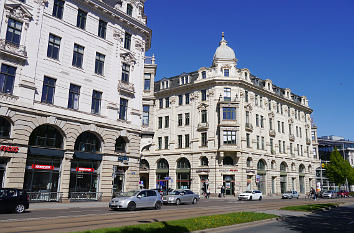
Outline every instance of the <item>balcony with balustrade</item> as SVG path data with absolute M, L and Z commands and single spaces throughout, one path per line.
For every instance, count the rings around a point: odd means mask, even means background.
M 124 82 L 122 81 L 118 81 L 118 91 L 121 92 L 125 92 L 133 95 L 135 94 L 135 90 L 134 85 L 133 83 Z

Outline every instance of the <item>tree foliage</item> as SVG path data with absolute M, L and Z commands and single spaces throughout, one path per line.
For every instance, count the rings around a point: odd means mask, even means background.
M 339 185 L 343 185 L 346 183 L 346 179 L 348 180 L 348 184 L 354 184 L 354 169 L 353 169 L 348 161 L 344 159 L 337 149 L 336 149 L 331 153 L 330 158 L 330 163 L 329 163 L 325 166 L 326 172 L 326 177 L 330 179 L 332 181 Z

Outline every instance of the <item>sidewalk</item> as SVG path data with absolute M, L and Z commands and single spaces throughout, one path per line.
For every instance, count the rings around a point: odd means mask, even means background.
M 67 203 L 51 202 L 31 203 L 30 202 L 30 206 L 29 210 L 35 210 L 54 209 L 60 209 L 79 208 L 88 208 L 103 207 L 107 207 L 108 209 L 108 202 L 98 201 L 93 201 L 89 202 L 75 202 Z

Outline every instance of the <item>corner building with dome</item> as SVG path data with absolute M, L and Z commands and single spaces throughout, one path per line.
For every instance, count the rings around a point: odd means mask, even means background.
M 224 185 L 226 195 L 235 195 L 247 190 L 260 190 L 265 195 L 278 195 L 289 190 L 295 190 L 303 194 L 316 186 L 315 171 L 319 164 L 316 127 L 312 123 L 310 115 L 313 111 L 309 106 L 307 98 L 291 92 L 290 88 L 281 88 L 272 83 L 271 79 L 262 79 L 255 76 L 246 68 L 238 68 L 234 50 L 228 46 L 223 34 L 222 39 L 214 55 L 211 67 L 202 67 L 196 71 L 156 81 L 154 87 L 155 104 L 145 113 L 148 117 L 142 127 L 154 127 L 154 136 L 152 140 L 141 140 L 142 156 L 140 162 L 140 181 L 147 188 L 175 189 L 180 188 L 190 189 L 195 192 L 201 194 L 209 188 L 211 195 L 218 195 Z

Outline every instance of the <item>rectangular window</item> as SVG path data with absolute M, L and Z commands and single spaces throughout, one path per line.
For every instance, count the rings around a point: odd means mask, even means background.
M 260 136 L 257 136 L 257 149 L 260 149 Z
M 206 123 L 207 121 L 207 110 L 202 110 L 201 113 L 201 121 L 202 123 Z
M 98 36 L 104 39 L 106 38 L 106 34 L 107 22 L 104 21 L 100 19 L 99 21 L 98 32 Z
M 158 149 L 161 150 L 162 148 L 162 137 L 158 137 Z
M 101 102 L 102 92 L 97 91 L 93 90 L 92 99 L 91 113 L 95 114 L 99 114 L 100 112 L 101 106 Z
M 9 66 L 5 64 L 2 64 L 1 66 L 0 79 L 0 91 L 1 93 L 5 93 L 12 94 L 14 85 L 16 71 L 16 67 Z
M 271 110 L 271 100 L 269 100 L 268 104 L 268 108 L 270 112 Z
M 251 123 L 249 121 L 249 111 L 247 111 L 245 112 L 246 116 L 246 120 L 245 118 L 246 121 L 246 125 L 247 124 Z
M 41 102 L 49 104 L 53 104 L 54 100 L 55 87 L 56 81 L 55 79 L 51 78 L 45 76 L 44 79 L 43 84 L 42 95 Z
M 144 89 L 145 91 L 149 91 L 150 90 L 151 82 L 151 74 L 149 73 L 145 73 L 144 76 Z
M 278 122 L 278 131 L 280 134 L 281 130 L 281 125 L 279 120 Z
M 185 148 L 189 148 L 190 147 L 190 143 L 189 134 L 186 134 L 185 137 Z
M 161 129 L 162 127 L 162 117 L 158 117 L 158 128 Z
M 207 146 L 207 133 L 205 132 L 203 133 L 201 133 L 201 146 Z
M 124 47 L 126 49 L 130 50 L 131 46 L 131 34 L 130 34 L 126 32 L 125 32 Z
M 259 116 L 260 115 L 256 114 L 256 127 L 259 127 Z
M 293 145 L 294 144 L 290 143 L 290 154 L 293 155 Z
M 299 133 L 301 139 L 302 137 L 302 130 L 300 126 L 299 128 Z
M 229 69 L 224 69 L 224 77 L 229 77 Z
M 130 67 L 131 66 L 125 63 L 122 63 L 122 74 L 121 81 L 125 83 L 129 83 Z
M 261 118 L 260 122 L 261 128 L 264 128 L 264 117 L 262 115 Z
M 303 145 L 299 146 L 301 147 L 301 156 L 303 156 Z
M 132 16 L 133 8 L 131 4 L 127 4 L 127 9 L 126 13 L 130 16 Z
M 182 148 L 182 142 L 183 138 L 182 140 L 182 135 L 178 135 L 178 148 Z
M 296 137 L 300 136 L 299 135 L 298 130 L 298 126 L 294 127 L 296 128 Z
M 143 105 L 143 118 L 142 123 L 144 126 L 148 126 L 149 124 L 149 116 L 150 106 L 148 105 Z
M 264 137 L 262 135 L 261 140 L 262 150 L 266 149 L 265 148 L 264 141 Z
M 162 109 L 163 109 L 163 99 L 159 99 L 159 108 Z
M 8 23 L 6 35 L 6 42 L 12 43 L 13 44 L 17 46 L 20 45 L 21 35 L 22 27 L 22 23 L 11 18 L 9 18 L 8 21 Z
M 263 98 L 264 97 L 260 96 L 260 106 L 262 109 L 263 105 Z
M 128 104 L 128 100 L 123 98 L 120 98 L 120 104 L 119 115 L 119 119 L 123 120 L 127 120 L 127 116 Z
M 280 105 L 281 104 L 277 103 L 277 110 L 276 108 L 277 113 L 279 113 Z
M 269 118 L 269 129 L 272 130 L 273 128 L 273 119 L 271 118 Z
M 232 107 L 223 107 L 223 120 L 236 120 L 236 108 Z
M 185 113 L 185 125 L 189 125 L 190 123 L 190 114 L 189 113 Z
M 255 106 L 258 106 L 258 96 L 259 95 L 255 94 Z
M 206 96 L 207 98 L 206 94 L 206 90 L 201 90 L 202 100 L 202 101 L 206 101 Z
M 77 44 L 74 44 L 73 56 L 72 65 L 79 68 L 82 68 L 83 62 L 84 51 L 84 47 Z
M 248 91 L 245 91 L 245 102 L 248 102 L 249 100 Z
M 283 153 L 286 153 L 285 142 L 284 140 L 283 143 Z
M 300 153 L 300 148 L 298 143 L 297 145 L 297 154 L 299 157 Z
M 274 154 L 275 150 L 274 152 L 274 145 L 272 137 L 270 140 L 270 146 L 271 154 Z
M 182 105 L 183 103 L 183 96 L 181 95 L 178 96 L 178 101 L 179 105 Z
M 223 143 L 229 145 L 235 145 L 236 143 L 236 131 L 226 130 L 224 130 L 223 133 Z
M 280 111 L 282 115 L 283 113 L 283 105 L 281 103 L 280 107 Z
M 284 122 L 281 123 L 282 127 L 282 133 L 285 133 L 284 124 Z
M 202 79 L 206 79 L 206 71 L 202 71 Z
M 231 88 L 224 88 L 224 101 L 231 101 Z
M 313 158 L 317 159 L 317 152 L 316 148 L 313 148 Z
M 178 126 L 182 126 L 183 123 L 182 114 L 178 114 Z
M 293 125 L 289 124 L 289 135 L 293 134 L 292 133 L 292 126 Z
M 170 104 L 169 99 L 169 97 L 166 97 L 165 100 L 165 107 L 168 108 L 169 108 L 170 105 L 168 104 Z
M 165 143 L 165 149 L 168 149 L 169 147 L 169 137 L 167 136 L 164 137 Z
M 77 27 L 81 28 L 81 29 L 85 30 L 86 24 L 86 22 L 87 12 L 84 11 L 80 9 L 78 10 L 77 19 Z
M 165 116 L 165 128 L 169 128 L 169 116 Z
M 70 84 L 69 94 L 68 107 L 68 108 L 78 110 L 79 108 L 79 102 L 80 90 L 80 86 L 74 85 L 75 84 Z
M 290 107 L 288 105 L 288 117 L 290 117 Z
M 59 54 L 61 38 L 52 34 L 49 34 L 49 39 L 47 53 L 47 57 L 59 60 Z
M 185 104 L 189 104 L 190 102 L 190 94 L 188 93 L 186 94 L 185 95 Z
M 279 149 L 279 153 L 282 153 L 282 149 L 281 151 L 282 147 L 282 143 L 280 139 L 278 142 Z
M 65 1 L 61 0 L 54 0 L 53 10 L 52 15 L 53 16 L 59 19 L 62 19 L 63 14 L 64 6 Z
M 104 67 L 105 55 L 101 54 L 97 52 L 96 53 L 95 69 L 95 73 L 99 75 L 103 75 L 104 71 Z
M 250 148 L 251 147 L 250 143 L 251 145 L 250 140 L 250 134 L 248 133 L 246 133 L 246 142 L 247 148 Z

